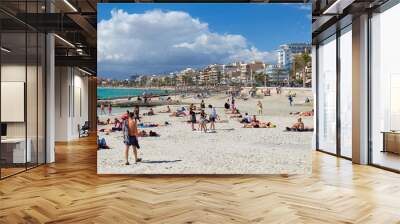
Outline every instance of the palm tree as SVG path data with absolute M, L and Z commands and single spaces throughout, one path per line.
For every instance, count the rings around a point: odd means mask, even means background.
M 302 73 L 302 79 L 303 87 L 305 87 L 306 81 L 306 69 L 307 63 L 308 65 L 311 60 L 311 56 L 310 55 L 306 53 L 303 53 L 295 56 L 293 66 L 294 66 L 293 71 L 294 76 L 299 69 Z

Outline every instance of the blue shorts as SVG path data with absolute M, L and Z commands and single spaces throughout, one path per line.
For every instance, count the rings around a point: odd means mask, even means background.
M 140 147 L 138 143 L 138 140 L 136 136 L 128 136 L 128 138 L 124 141 L 125 145 L 132 146 L 134 146 L 139 149 Z

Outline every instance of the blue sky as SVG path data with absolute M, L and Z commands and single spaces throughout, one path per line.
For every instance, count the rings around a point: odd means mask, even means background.
M 127 17 L 120 13 L 118 15 L 126 19 L 116 20 L 118 13 L 114 13 L 114 20 L 111 11 L 117 9 L 128 15 L 145 15 L 148 11 L 158 10 L 165 13 L 170 12 L 183 12 L 188 14 L 190 18 L 184 17 L 189 20 L 196 19 L 203 24 L 207 24 L 206 33 L 212 33 L 223 36 L 230 35 L 240 35 L 245 41 L 248 49 L 253 48 L 260 52 L 268 52 L 272 54 L 280 44 L 296 42 L 310 42 L 311 38 L 311 6 L 308 4 L 269 4 L 227 3 L 209 4 L 201 3 L 195 4 L 149 3 L 145 4 L 119 3 L 100 3 L 98 6 L 98 17 L 99 29 L 111 29 L 121 23 L 113 22 L 117 25 L 113 25 L 111 21 L 128 21 L 125 27 L 134 26 L 140 26 L 142 19 L 137 19 L 135 16 Z M 99 75 L 121 77 L 125 74 L 140 73 L 154 73 L 169 72 L 180 67 L 195 67 L 207 62 L 204 58 L 198 58 L 193 62 L 188 61 L 188 64 L 182 64 L 171 67 L 171 64 L 165 61 L 162 63 L 167 63 L 169 67 L 162 68 L 161 63 L 159 67 L 153 70 L 143 68 L 144 64 L 132 58 L 131 63 L 127 62 L 127 71 L 121 70 L 121 60 L 115 60 L 119 66 L 113 66 L 111 58 L 105 59 L 108 54 L 113 56 L 112 52 L 108 52 L 104 45 L 100 43 L 100 55 L 106 55 L 106 56 L 101 56 L 99 64 Z M 123 39 L 127 44 L 132 38 L 136 40 L 135 36 L 138 32 L 134 32 L 129 34 L 130 39 L 124 38 L 109 34 L 104 31 L 104 35 L 99 35 L 99 38 L 107 39 L 107 43 L 114 41 Z M 193 47 L 197 37 L 191 37 L 184 41 L 185 45 L 178 46 L 189 46 Z M 140 49 L 140 52 L 146 52 L 145 48 L 135 48 L 128 52 L 136 53 L 135 49 Z M 180 29 L 186 29 L 187 22 L 186 25 L 176 26 Z M 191 55 L 186 52 L 179 51 L 187 57 Z M 224 54 L 225 60 L 232 57 L 228 55 Z M 194 31 L 203 30 L 203 28 L 196 27 Z M 237 49 L 240 43 L 235 43 L 235 49 Z M 244 56 L 243 50 L 241 45 L 240 50 Z M 148 29 L 152 29 L 152 26 L 147 25 Z M 167 16 L 165 14 L 157 16 Z M 113 70 L 111 67 L 118 68 Z

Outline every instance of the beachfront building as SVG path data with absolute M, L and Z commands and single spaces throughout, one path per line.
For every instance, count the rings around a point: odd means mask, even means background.
M 255 75 L 264 71 L 265 67 L 265 65 L 263 62 L 259 61 L 251 61 L 253 62 L 245 63 L 241 63 L 240 66 L 240 79 L 241 83 L 246 84 L 252 84 L 254 83 Z
M 277 83 L 283 83 L 288 81 L 289 79 L 289 74 L 286 69 L 284 69 L 274 64 L 270 64 L 272 65 L 267 65 L 265 69 L 265 73 L 268 77 L 268 79 L 270 82 Z
M 289 43 L 291 44 L 286 44 L 280 45 L 277 51 L 277 64 L 280 68 L 284 68 L 290 71 L 293 63 L 293 61 L 296 55 L 304 53 L 310 54 L 311 52 L 311 44 L 303 43 Z
M 224 65 L 224 78 L 227 82 L 228 83 L 234 83 L 238 81 L 240 77 L 241 72 L 240 67 L 240 63 L 238 62 L 233 62 L 235 63 L 231 63 Z

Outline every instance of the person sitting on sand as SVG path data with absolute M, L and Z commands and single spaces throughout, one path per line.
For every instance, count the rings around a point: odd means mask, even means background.
M 139 136 L 142 137 L 158 137 L 161 136 L 157 133 L 151 130 L 150 130 L 148 134 L 145 130 L 143 130 L 139 132 Z
M 204 110 L 202 110 L 200 114 L 200 120 L 199 124 L 200 128 L 199 127 L 200 131 L 208 132 L 207 131 L 207 127 L 206 122 L 207 122 L 206 118 L 206 114 Z
M 97 141 L 98 149 L 110 149 L 110 148 L 107 144 L 105 138 L 101 138 L 100 140 L 99 137 Z
M 229 100 L 228 98 L 227 103 L 226 101 L 224 105 L 225 111 L 225 112 L 229 110 L 230 108 Z
M 155 115 L 155 114 L 152 108 L 151 107 L 148 113 L 148 115 Z
M 257 120 L 256 115 L 253 115 L 253 117 L 250 124 L 254 127 L 259 127 L 260 122 L 261 121 Z
M 258 120 L 257 121 L 256 115 L 253 115 L 253 117 L 250 123 L 246 124 L 244 124 L 244 128 L 274 128 L 277 126 L 275 125 L 270 122 L 262 122 Z
M 293 127 L 286 127 L 286 131 L 297 131 L 302 132 L 307 131 L 311 131 L 315 130 L 312 128 L 305 127 L 303 122 L 302 119 L 303 118 L 298 118 L 297 122 L 296 123 L 291 126 Z
M 148 112 L 143 114 L 144 115 L 151 116 L 155 115 L 155 113 L 153 109 L 151 107 Z
M 291 128 L 294 129 L 300 130 L 304 129 L 304 124 L 302 120 L 302 118 L 298 118 L 297 122 L 293 124 Z
M 118 120 L 120 119 L 116 118 L 114 120 L 114 127 L 112 127 L 112 131 L 121 131 L 122 129 L 122 122 Z
M 245 115 L 241 121 L 239 122 L 242 123 L 248 123 L 246 124 L 251 123 L 251 117 L 252 116 L 248 115 L 248 113 L 245 113 Z
M 205 104 L 203 99 L 200 104 L 200 107 L 203 111 L 205 108 Z
M 126 146 L 125 153 L 125 157 L 126 161 L 125 165 L 129 165 L 129 147 L 132 146 L 135 159 L 135 162 L 140 162 L 142 159 L 138 157 L 137 153 L 137 149 L 141 149 L 140 148 L 137 137 L 139 133 L 138 134 L 137 124 L 134 118 L 134 114 L 135 113 L 131 112 L 128 119 L 124 121 L 123 129 L 124 137 L 124 142 Z

